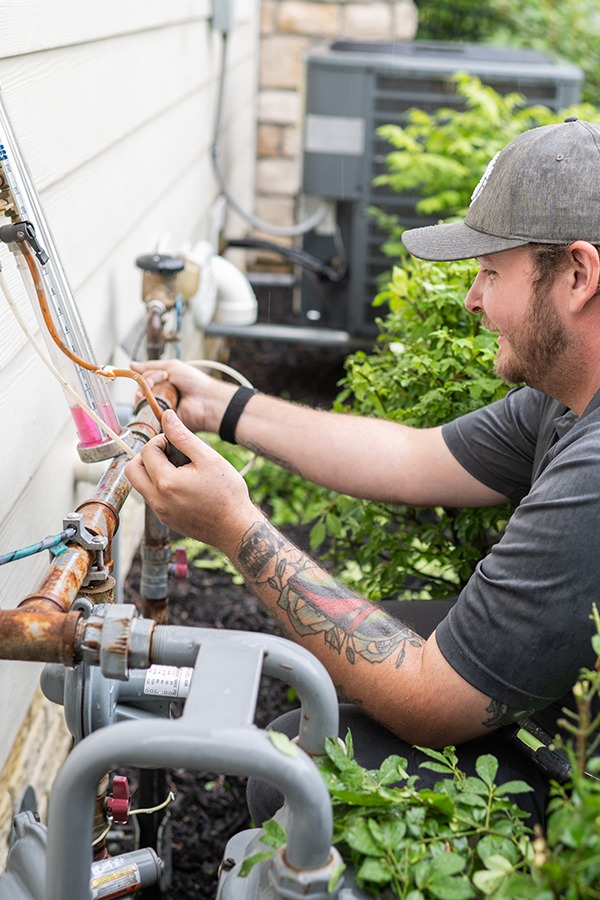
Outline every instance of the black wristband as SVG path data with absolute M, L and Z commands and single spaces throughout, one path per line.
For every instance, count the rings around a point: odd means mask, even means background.
M 258 390 L 241 385 L 234 394 L 229 403 L 222 418 L 219 430 L 219 437 L 223 440 L 235 444 L 235 431 L 242 413 L 247 403 Z

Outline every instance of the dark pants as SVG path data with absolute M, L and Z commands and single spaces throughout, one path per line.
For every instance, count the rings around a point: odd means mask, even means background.
M 498 784 L 514 780 L 524 780 L 535 790 L 531 793 L 517 795 L 514 800 L 530 817 L 528 824 L 543 823 L 548 792 L 548 781 L 536 766 L 502 736 L 500 731 L 463 743 L 456 748 L 460 768 L 469 775 L 476 774 L 475 765 L 477 758 L 484 754 L 492 754 L 499 760 L 499 767 L 496 780 Z M 355 706 L 343 703 L 340 707 L 339 737 L 344 738 L 349 728 L 352 734 L 356 760 L 364 767 L 370 769 L 378 768 L 388 756 L 395 754 L 407 759 L 409 774 L 419 774 L 418 788 L 431 788 L 444 776 L 418 766 L 426 760 L 426 756 L 376 722 Z M 410 626 L 423 637 L 427 639 L 455 601 L 441 600 L 403 601 L 383 601 L 386 610 Z M 282 803 L 282 795 L 273 787 L 256 779 L 250 779 L 248 785 L 248 805 L 253 822 L 258 826 L 273 816 Z M 269 727 L 292 738 L 299 733 L 299 709 L 277 718 Z

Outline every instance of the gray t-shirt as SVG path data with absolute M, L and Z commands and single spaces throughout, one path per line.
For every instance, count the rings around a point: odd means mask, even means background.
M 506 398 L 445 425 L 442 433 L 449 449 L 462 466 L 484 484 L 508 497 L 517 506 L 500 540 L 482 560 L 449 615 L 437 628 L 436 635 L 440 650 L 452 667 L 474 687 L 513 710 L 541 710 L 569 694 L 582 666 L 593 666 L 596 659 L 590 642 L 595 629 L 590 618 L 593 602 L 600 604 L 600 391 L 580 418 L 564 406 L 528 386 L 511 391 Z

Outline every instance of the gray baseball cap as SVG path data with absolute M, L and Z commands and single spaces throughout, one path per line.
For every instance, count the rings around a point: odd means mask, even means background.
M 600 125 L 568 117 L 564 123 L 534 128 L 516 137 L 492 159 L 473 193 L 465 221 L 410 229 L 403 233 L 402 240 L 412 255 L 428 260 L 445 261 L 471 258 L 503 251 L 530 243 L 567 244 L 579 239 L 600 245 Z

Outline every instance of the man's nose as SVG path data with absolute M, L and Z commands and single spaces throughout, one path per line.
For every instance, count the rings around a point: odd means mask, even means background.
M 482 292 L 481 287 L 482 285 L 483 273 L 479 272 L 469 290 L 465 298 L 464 304 L 468 311 L 475 314 L 482 312 L 483 308 L 482 299 Z

